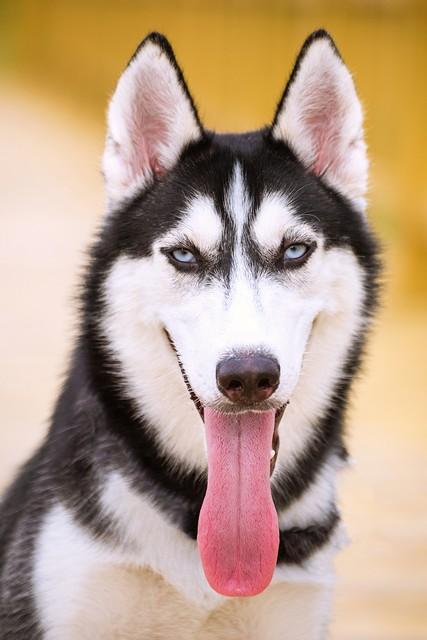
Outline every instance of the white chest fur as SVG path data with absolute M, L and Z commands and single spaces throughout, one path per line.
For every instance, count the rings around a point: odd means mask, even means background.
M 313 556 L 304 568 L 286 566 L 277 570 L 271 585 L 262 595 L 247 599 L 229 599 L 214 593 L 206 582 L 199 559 L 196 544 L 167 521 L 154 506 L 133 491 L 121 475 L 115 471 L 108 477 L 102 499 L 104 509 L 116 519 L 121 541 L 113 547 L 96 541 L 73 520 L 71 513 L 58 503 L 48 514 L 39 537 L 35 556 L 34 589 L 46 640 L 107 640 L 115 638 L 134 640 L 157 638 L 238 638 L 266 640 L 283 638 L 309 640 L 321 637 L 319 629 L 323 628 L 328 615 L 329 596 L 333 580 L 332 558 L 342 534 L 338 531 L 333 541 Z

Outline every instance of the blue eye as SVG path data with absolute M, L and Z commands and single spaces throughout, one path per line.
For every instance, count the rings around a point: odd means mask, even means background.
M 310 248 L 309 246 L 303 243 L 297 243 L 288 246 L 285 250 L 284 255 L 287 260 L 296 260 L 300 259 L 306 255 Z
M 194 255 L 189 251 L 183 248 L 179 248 L 172 251 L 171 254 L 172 258 L 177 262 L 184 264 L 196 264 L 197 261 Z

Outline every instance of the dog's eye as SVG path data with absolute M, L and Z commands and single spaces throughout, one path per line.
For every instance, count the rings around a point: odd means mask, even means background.
M 189 271 L 193 272 L 198 270 L 201 264 L 202 259 L 197 249 L 190 249 L 185 246 L 176 246 L 175 248 L 165 247 L 161 248 L 160 252 L 164 254 L 169 261 L 177 270 L 186 272 Z
M 185 249 L 181 248 L 179 248 L 171 252 L 172 257 L 178 262 L 189 264 L 187 263 L 196 263 L 196 259 L 194 255 L 189 251 Z
M 296 261 L 300 260 L 306 256 L 310 252 L 311 246 L 304 243 L 296 243 L 290 245 L 285 249 L 284 254 L 285 259 L 289 261 Z
M 174 267 L 180 271 L 196 271 L 199 266 L 199 261 L 197 257 L 198 254 L 194 253 L 188 249 L 184 247 L 178 247 L 175 249 L 170 250 L 164 249 L 161 251 L 167 256 Z

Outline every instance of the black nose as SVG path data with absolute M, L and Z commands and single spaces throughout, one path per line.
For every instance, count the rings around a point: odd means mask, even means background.
M 221 361 L 217 366 L 216 375 L 217 385 L 220 391 L 232 402 L 246 404 L 260 402 L 269 398 L 278 387 L 280 379 L 280 368 L 277 360 L 270 356 L 259 354 L 246 355 L 229 357 Z

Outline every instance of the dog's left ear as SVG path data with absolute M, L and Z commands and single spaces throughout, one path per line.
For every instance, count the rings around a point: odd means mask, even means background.
M 325 31 L 321 30 L 311 34 L 304 44 L 276 112 L 271 131 L 273 138 L 285 142 L 293 151 L 306 168 L 321 178 L 344 195 L 359 209 L 364 209 L 367 180 L 368 163 L 363 133 L 363 116 L 361 107 L 352 78 L 339 53 L 331 37 Z
M 126 198 L 149 185 L 156 177 L 160 177 L 172 168 L 187 145 L 200 139 L 203 133 L 196 109 L 169 42 L 161 34 L 151 33 L 140 45 L 119 80 L 108 109 L 108 130 L 103 162 L 103 171 L 110 209 Z

